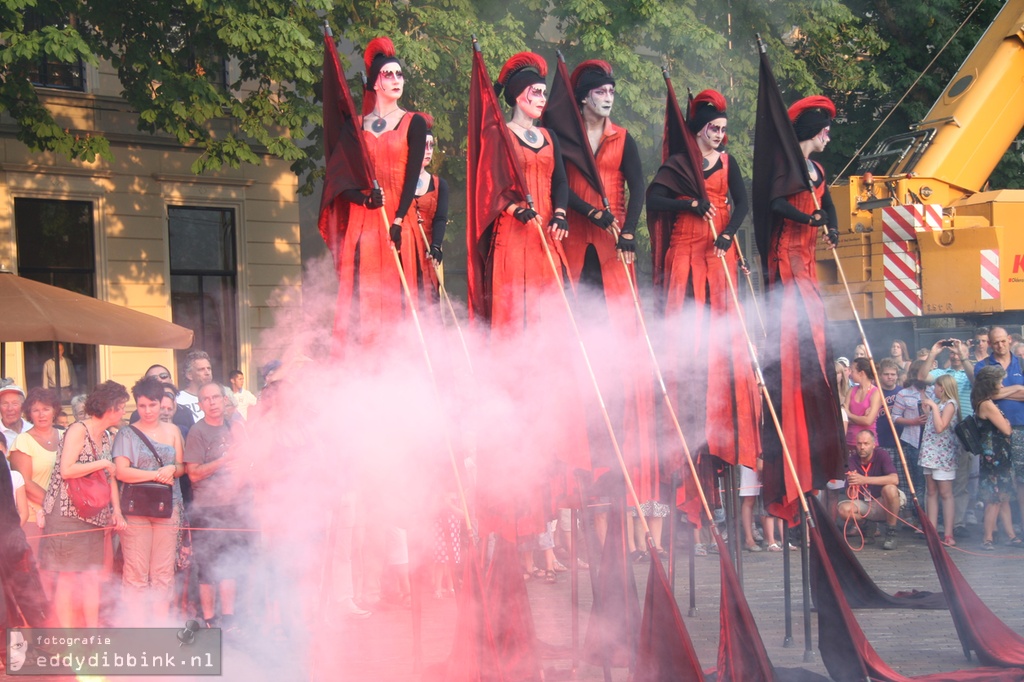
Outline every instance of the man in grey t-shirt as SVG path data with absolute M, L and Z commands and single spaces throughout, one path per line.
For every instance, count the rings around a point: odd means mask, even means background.
M 195 529 L 229 529 L 248 528 L 251 497 L 238 473 L 239 426 L 229 427 L 224 418 L 224 393 L 221 384 L 209 382 L 198 388 L 199 406 L 205 416 L 190 429 L 185 445 L 184 460 L 193 491 L 193 501 L 190 510 L 190 525 Z M 204 618 L 209 626 L 231 630 L 233 625 L 237 575 L 244 570 L 248 561 L 249 533 L 220 530 L 192 530 L 193 549 L 200 587 L 200 600 Z M 215 614 L 216 597 L 214 585 L 220 598 L 221 609 L 219 619 Z

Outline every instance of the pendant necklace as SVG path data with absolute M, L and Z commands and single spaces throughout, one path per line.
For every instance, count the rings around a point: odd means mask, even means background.
M 810 159 L 805 159 L 806 164 L 809 177 L 813 177 L 815 173 L 815 169 L 814 164 Z
M 388 126 L 387 117 L 396 110 L 394 110 L 383 116 L 375 111 L 372 113 L 377 117 L 371 124 L 371 130 L 375 133 L 382 133 Z
M 535 130 L 532 127 L 528 128 L 516 122 L 512 122 L 512 124 L 519 128 L 523 133 L 522 138 L 529 144 L 533 145 L 538 141 L 539 137 Z
M 702 165 L 702 169 L 704 170 L 708 170 L 711 165 L 711 163 L 709 159 L 709 155 L 705 155 L 703 156 Z

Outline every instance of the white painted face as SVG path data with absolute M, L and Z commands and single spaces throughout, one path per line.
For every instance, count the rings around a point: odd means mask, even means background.
M 830 126 L 827 126 L 820 131 L 812 140 L 814 141 L 814 147 L 813 151 L 820 152 L 825 149 L 830 140 Z
M 404 74 L 400 65 L 398 62 L 389 62 L 384 64 L 379 73 L 374 88 L 376 90 L 378 98 L 394 102 L 401 98 L 404 91 Z
M 540 118 L 547 101 L 546 88 L 546 84 L 536 84 L 525 88 L 516 101 L 518 108 L 528 117 L 535 120 Z
M 590 91 L 583 103 L 583 107 L 584 111 L 602 118 L 609 118 L 614 104 L 616 93 L 614 85 L 608 84 Z
M 724 116 L 709 121 L 702 130 L 701 134 L 712 149 L 716 149 L 721 145 L 724 140 L 726 135 L 727 120 Z
M 426 139 L 426 143 L 422 167 L 424 169 L 431 163 L 435 146 L 435 141 L 433 135 L 428 133 Z

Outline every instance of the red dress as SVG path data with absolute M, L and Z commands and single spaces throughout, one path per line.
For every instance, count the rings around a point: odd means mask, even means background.
M 544 251 L 540 233 L 532 223 L 524 225 L 504 211 L 495 222 L 487 275 L 490 282 L 491 302 L 491 329 L 514 334 L 525 328 L 530 320 L 540 321 L 542 315 L 540 301 L 556 293 L 562 284 L 555 277 Z M 538 150 L 530 149 L 513 137 L 513 148 L 534 201 L 534 207 L 544 229 L 544 237 L 558 265 L 562 252 L 560 245 L 548 235 L 546 228 L 553 215 L 551 195 L 551 180 L 555 167 L 554 148 L 549 133 L 541 128 L 536 128 L 543 136 L 546 144 Z
M 388 231 L 402 195 L 408 157 L 408 130 L 414 114 L 405 113 L 396 128 L 376 136 L 370 131 L 362 130 L 364 145 L 376 179 L 385 193 L 386 224 L 379 209 L 372 209 L 356 204 L 349 204 L 347 222 L 335 255 L 339 284 L 334 330 L 335 347 L 342 347 L 349 343 L 371 345 L 384 329 L 403 317 L 404 295 L 392 253 Z M 403 228 L 401 257 L 411 288 L 416 284 L 417 243 L 411 230 L 415 227 L 406 222 Z
M 647 351 L 635 310 L 626 271 L 617 254 L 615 237 L 575 211 L 568 211 L 569 235 L 562 243 L 566 256 L 569 275 L 574 283 L 579 283 L 587 251 L 592 246 L 598 258 L 609 320 L 621 337 L 633 340 L 631 348 L 635 362 L 622 367 L 618 377 L 600 376 L 602 367 L 597 367 L 602 387 L 631 477 L 642 504 L 659 498 L 660 476 L 655 442 L 654 399 Z M 626 129 L 607 121 L 596 155 L 597 168 L 613 214 L 621 227 L 626 221 L 625 179 L 621 168 L 627 133 Z M 570 190 L 591 206 L 603 207 L 602 197 L 590 185 L 574 164 L 566 163 L 566 171 Z M 618 468 L 608 447 L 607 457 L 598 464 Z M 629 270 L 633 285 L 637 286 L 635 267 L 630 265 Z
M 529 344 L 561 349 L 552 359 L 518 351 L 504 355 L 503 375 L 510 377 L 506 390 L 512 403 L 531 408 L 530 425 L 517 425 L 502 437 L 497 434 L 509 425 L 497 425 L 493 434 L 503 441 L 479 447 L 479 495 L 482 532 L 495 531 L 510 539 L 544 532 L 544 522 L 554 517 L 555 497 L 565 490 L 575 468 L 588 469 L 590 465 L 585 415 L 580 401 L 580 384 L 575 370 L 576 354 L 563 303 L 559 303 L 561 280 L 552 270 L 540 240 L 545 238 L 560 271 L 565 260 L 559 243 L 551 238 L 546 228 L 553 215 L 552 179 L 556 166 L 553 142 L 547 130 L 537 128 L 546 143 L 539 149 L 528 148 L 513 136 L 513 145 L 544 231 L 542 236 L 533 223 L 523 224 L 505 212 L 496 219 L 486 273 L 491 298 L 490 315 L 493 343 Z
M 820 229 L 781 218 L 781 226 L 773 232 L 768 261 L 768 275 L 775 307 L 771 313 L 780 324 L 773 325 L 773 337 L 769 342 L 769 353 L 778 352 L 778 379 L 770 376 L 767 385 L 774 388 L 773 400 L 779 413 L 783 433 L 804 490 L 822 487 L 827 479 L 838 476 L 845 459 L 842 425 L 835 388 L 834 368 L 826 339 L 826 312 L 819 294 L 815 251 Z M 785 494 L 781 504 L 791 507 L 798 498 L 797 485 L 780 456 L 769 457 L 766 449 L 764 476 L 785 481 Z M 801 192 L 786 198 L 788 202 L 798 210 L 809 215 L 818 210 L 810 192 Z M 825 191 L 824 173 L 820 165 L 815 164 L 821 181 L 814 190 L 819 206 Z M 766 433 L 775 427 L 766 423 Z
M 438 297 L 438 287 L 437 274 L 427 253 L 433 234 L 433 221 L 437 210 L 439 181 L 437 176 L 431 175 L 428 182 L 433 185 L 434 189 L 414 198 L 409 211 L 403 223 L 403 254 L 405 243 L 406 225 L 415 243 L 411 246 L 417 258 L 408 260 L 403 256 L 403 263 L 411 286 L 416 283 L 416 288 L 423 297 L 429 292 L 429 298 L 421 298 L 420 309 L 427 300 L 436 301 Z M 420 226 L 427 240 L 425 242 L 421 233 Z
M 743 332 L 729 289 L 722 261 L 715 255 L 714 238 L 710 225 L 704 218 L 688 211 L 680 211 L 675 219 L 665 259 L 664 285 L 666 301 L 665 314 L 670 321 L 676 321 L 682 313 L 684 329 L 678 324 L 669 332 L 670 346 L 668 357 L 678 359 L 673 380 L 675 405 L 692 453 L 706 441 L 710 453 L 729 463 L 737 463 L 754 468 L 760 450 L 760 398 Z M 729 156 L 722 153 L 720 168 L 704 179 L 708 198 L 716 210 L 715 226 L 719 233 L 728 225 L 731 213 L 728 197 Z M 736 248 L 726 251 L 725 260 L 735 286 L 739 282 Z M 699 378 L 707 375 L 706 392 Z

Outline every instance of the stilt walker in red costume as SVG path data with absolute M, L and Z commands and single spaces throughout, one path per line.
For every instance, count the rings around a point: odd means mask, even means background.
M 440 266 L 443 258 L 443 243 L 448 217 L 449 191 L 447 182 L 441 177 L 431 174 L 427 169 L 432 160 L 435 146 L 433 131 L 433 119 L 429 114 L 421 113 L 427 125 L 427 129 L 422 167 L 416 182 L 415 192 L 411 208 L 404 224 L 410 226 L 417 252 L 419 256 L 415 280 L 409 281 L 418 283 L 419 290 L 431 292 L 431 300 L 437 300 L 437 276 L 434 269 Z
M 534 344 L 567 342 L 572 332 L 560 299 L 563 280 L 553 272 L 541 239 L 556 256 L 559 269 L 564 271 L 565 259 L 561 244 L 569 230 L 566 214 L 568 188 L 557 136 L 535 124 L 546 104 L 546 64 L 536 53 L 522 52 L 507 60 L 493 88 L 512 109 L 511 118 L 500 131 L 493 128 L 493 116 L 476 133 L 487 138 L 470 141 L 469 224 L 467 231 L 472 313 L 489 321 L 494 343 Z M 520 457 L 510 462 L 487 453 L 509 452 L 509 442 L 480 448 L 480 509 L 482 532 L 495 531 L 510 538 L 536 535 L 545 532 L 545 522 L 555 517 L 550 483 L 560 486 L 575 469 L 590 469 L 585 419 L 571 360 L 556 363 L 532 355 L 527 366 L 506 369 L 516 384 L 509 386 L 510 395 L 520 404 L 536 407 L 537 421 L 521 432 Z M 525 188 L 502 186 L 501 175 L 506 173 L 504 153 L 525 183 Z M 533 206 L 503 198 L 518 195 L 532 197 Z M 545 228 L 542 235 L 536 220 Z M 477 121 L 471 121 L 471 135 Z
M 828 479 L 839 477 L 844 457 L 843 433 L 831 349 L 827 339 L 825 310 L 818 289 L 815 249 L 820 237 L 831 249 L 838 243 L 837 218 L 821 165 L 809 159 L 812 153 L 823 151 L 829 140 L 830 126 L 837 110 L 827 97 L 815 96 L 801 99 L 789 108 L 788 117 L 802 156 L 791 171 L 770 153 L 783 145 L 772 138 L 773 131 L 759 128 L 755 156 L 755 175 L 762 174 L 755 184 L 755 224 L 769 291 L 768 317 L 772 320 L 766 352 L 765 382 L 779 415 L 784 436 L 800 480 L 793 481 L 784 464 L 777 434 L 769 424 L 764 431 L 765 447 L 764 490 L 769 511 L 790 519 L 798 496 L 797 484 L 805 491 L 822 488 Z M 764 124 L 759 103 L 759 127 Z M 797 177 L 785 178 L 787 172 Z
M 373 175 L 379 186 L 345 190 L 341 195 L 348 203 L 346 214 L 333 223 L 321 226 L 321 232 L 333 254 L 339 279 L 339 287 L 334 332 L 336 350 L 350 343 L 371 344 L 386 326 L 402 316 L 404 301 L 399 277 L 390 251 L 392 243 L 399 250 L 410 285 L 414 285 L 419 256 L 416 252 L 415 225 L 404 225 L 413 199 L 425 148 L 426 124 L 422 116 L 406 111 L 398 105 L 404 89 L 404 75 L 390 39 L 382 37 L 372 40 L 364 55 L 368 83 L 363 104 L 362 141 Z M 382 205 L 390 222 L 390 230 L 384 230 L 380 213 Z
M 546 227 L 546 237 L 550 248 L 564 258 L 561 243 L 568 233 L 569 227 L 566 216 L 568 201 L 568 186 L 557 138 L 549 131 L 536 125 L 547 101 L 545 77 L 547 65 L 537 54 L 524 52 L 514 56 L 503 66 L 495 86 L 513 112 L 507 126 L 512 135 L 513 148 L 534 203 L 533 207 L 510 202 L 494 224 L 488 273 L 491 297 L 489 315 L 492 329 L 513 334 L 522 329 L 541 312 L 535 305 L 546 293 L 555 291 L 562 284 L 554 279 L 540 242 L 540 234 L 529 225 L 536 216 Z
M 635 231 L 643 204 L 643 175 L 638 149 L 628 131 L 609 120 L 615 98 L 615 80 L 609 63 L 591 59 L 580 64 L 564 84 L 558 75 L 544 117 L 545 124 L 559 131 L 569 185 L 569 234 L 563 242 L 571 279 L 583 293 L 597 289 L 603 296 L 607 315 L 600 324 L 610 324 L 620 340 L 633 340 L 638 353 L 642 350 L 641 330 L 634 309 L 629 277 L 635 282 Z M 629 468 L 658 550 L 660 546 L 662 521 L 670 509 L 659 497 L 660 478 L 654 432 L 653 384 L 649 374 L 626 362 L 617 378 L 608 379 L 620 385 L 605 394 L 615 396 L 610 407 Z M 587 145 L 601 183 L 596 188 L 574 152 L 587 155 Z M 610 467 L 618 479 L 618 466 L 608 457 L 595 454 L 595 474 Z M 630 552 L 640 551 L 633 537 L 644 537 L 642 532 L 629 532 Z M 560 74 L 567 73 L 560 64 Z
M 683 150 L 671 155 L 660 168 L 648 191 L 648 210 L 662 236 L 653 242 L 665 251 L 655 255 L 655 263 L 664 265 L 654 274 L 664 297 L 664 311 L 671 327 L 669 357 L 678 360 L 673 372 L 676 400 L 681 412 L 690 415 L 684 423 L 687 441 L 693 451 L 704 450 L 728 463 L 754 468 L 760 452 L 760 399 L 740 321 L 729 294 L 725 266 L 737 277 L 737 252 L 732 242 L 748 210 L 747 196 L 740 168 L 721 147 L 726 137 L 727 114 L 725 97 L 713 90 L 704 90 L 692 100 L 686 125 L 695 137 L 700 155 L 707 199 L 684 194 L 690 158 Z M 711 220 L 719 236 L 713 234 Z

